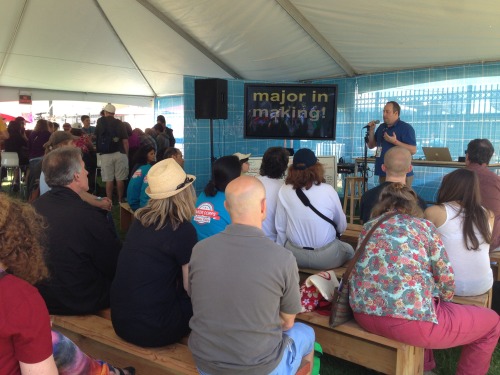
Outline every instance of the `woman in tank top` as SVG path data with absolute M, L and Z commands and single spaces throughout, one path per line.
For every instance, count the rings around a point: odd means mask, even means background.
M 427 208 L 425 212 L 425 217 L 435 224 L 444 244 L 455 274 L 455 281 L 456 285 L 455 294 L 461 296 L 472 296 L 485 293 L 492 287 L 493 277 L 489 257 L 489 248 L 491 240 L 491 230 L 494 218 L 491 212 L 482 207 L 478 179 L 474 171 L 463 169 L 458 169 L 444 177 L 438 192 L 437 205 Z

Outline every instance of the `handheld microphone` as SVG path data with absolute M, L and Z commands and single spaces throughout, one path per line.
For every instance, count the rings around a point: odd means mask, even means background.
M 379 124 L 380 122 L 380 120 L 375 120 L 373 121 L 375 124 Z M 362 128 L 362 129 L 366 129 L 370 127 L 371 126 L 367 125 Z

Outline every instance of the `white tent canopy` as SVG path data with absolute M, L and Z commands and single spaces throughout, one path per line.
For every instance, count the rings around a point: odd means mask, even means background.
M 323 78 L 353 76 L 377 72 L 493 61 L 500 61 L 500 2 L 496 0 L 480 0 L 475 2 L 460 0 L 382 1 L 364 0 L 210 0 L 0 0 L 2 20 L 0 29 L 0 100 L 16 100 L 18 92 L 34 90 L 41 96 L 68 95 L 86 100 L 108 100 L 110 94 L 123 96 L 129 102 L 145 102 L 156 96 L 183 94 L 183 75 L 214 78 L 271 81 L 305 81 Z

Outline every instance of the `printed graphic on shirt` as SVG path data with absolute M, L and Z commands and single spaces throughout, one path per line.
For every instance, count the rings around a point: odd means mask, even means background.
M 132 179 L 141 177 L 142 175 L 142 171 L 139 169 L 137 169 L 134 173 L 132 177 Z
M 219 212 L 214 210 L 214 205 L 208 202 L 202 202 L 196 209 L 196 213 L 194 217 L 194 221 L 201 225 L 207 224 L 211 222 L 211 220 L 220 220 Z

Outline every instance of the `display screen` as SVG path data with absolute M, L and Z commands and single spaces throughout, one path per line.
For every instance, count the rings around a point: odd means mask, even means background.
M 275 138 L 313 140 L 335 140 L 336 132 L 337 85 L 293 84 L 253 84 L 246 83 L 245 88 L 245 138 Z

